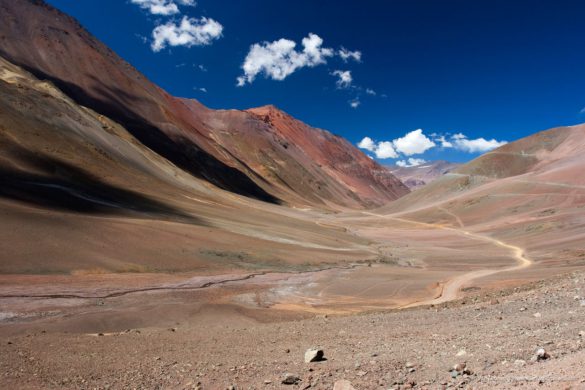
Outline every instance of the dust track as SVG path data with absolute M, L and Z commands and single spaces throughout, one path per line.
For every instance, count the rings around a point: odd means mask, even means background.
M 427 300 L 417 301 L 401 306 L 401 308 L 406 308 L 424 305 L 438 304 L 457 299 L 460 295 L 460 290 L 474 280 L 503 272 L 510 272 L 524 269 L 532 265 L 533 261 L 526 255 L 524 250 L 520 247 L 507 243 L 495 238 L 475 233 L 464 229 L 463 223 L 459 217 L 451 212 L 439 207 L 439 209 L 453 216 L 461 227 L 456 228 L 439 224 L 426 223 L 397 217 L 390 215 L 377 214 L 369 212 L 361 212 L 364 214 L 380 218 L 388 219 L 430 228 L 445 230 L 455 232 L 469 237 L 475 239 L 488 242 L 494 245 L 512 251 L 511 257 L 515 260 L 515 265 L 500 269 L 490 269 L 471 271 L 455 277 L 441 284 L 441 290 L 437 297 Z

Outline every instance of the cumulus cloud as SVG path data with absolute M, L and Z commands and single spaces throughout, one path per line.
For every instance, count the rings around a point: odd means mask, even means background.
M 376 96 L 377 94 L 374 90 L 370 88 L 366 88 L 365 92 L 369 95 Z
M 131 3 L 139 6 L 143 9 L 148 10 L 151 14 L 156 15 L 161 15 L 165 16 L 172 15 L 179 13 L 179 9 L 177 4 L 185 6 L 195 6 L 196 2 L 193 0 L 131 0 Z
M 331 75 L 336 76 L 339 78 L 336 82 L 336 86 L 341 89 L 347 88 L 350 87 L 353 81 L 352 74 L 351 76 L 351 71 L 346 71 L 336 70 L 331 73 Z
M 426 160 L 417 158 L 409 158 L 406 160 L 400 160 L 396 162 L 396 165 L 402 167 L 412 167 L 419 166 L 427 162 Z
M 361 100 L 360 102 L 359 98 L 354 98 L 356 99 L 351 100 L 348 102 L 350 106 L 351 107 L 355 109 L 359 107 L 361 104 Z
M 393 158 L 397 158 L 398 156 L 393 146 L 392 142 L 384 141 L 377 143 L 369 137 L 365 137 L 356 145 L 360 148 L 374 153 L 378 159 L 382 159 Z
M 394 158 L 398 158 L 399 156 L 394 148 L 393 143 L 388 141 L 383 141 L 378 143 L 374 152 L 377 158 L 382 159 Z
M 407 156 L 424 153 L 427 150 L 437 145 L 423 133 L 422 129 L 418 129 L 408 133 L 404 136 L 393 141 L 394 146 L 397 151 Z
M 402 156 L 409 156 L 417 154 L 421 154 L 437 145 L 423 133 L 422 129 L 418 129 L 408 133 L 402 137 L 394 139 L 393 141 L 383 141 L 377 142 L 369 137 L 365 137 L 356 145 L 360 148 L 374 153 L 378 159 L 399 158 Z M 417 165 L 424 162 L 422 159 L 410 158 L 402 160 L 404 164 Z
M 404 158 L 413 155 L 422 154 L 438 145 L 445 149 L 451 148 L 462 152 L 471 153 L 484 153 L 506 144 L 507 141 L 499 141 L 495 139 L 487 139 L 483 138 L 470 139 L 463 133 L 452 134 L 454 135 L 433 133 L 428 136 L 425 135 L 422 129 L 417 129 L 391 141 L 385 141 L 377 142 L 369 137 L 365 137 L 356 145 L 360 148 L 374 153 L 378 159 L 393 158 L 403 158 L 397 162 L 397 165 L 405 167 L 421 165 L 426 162 L 423 158 Z
M 347 49 L 342 46 L 338 52 L 337 53 L 341 59 L 345 62 L 347 62 L 351 59 L 352 59 L 357 62 L 361 62 L 361 58 L 362 54 L 360 51 L 351 51 Z
M 376 144 L 371 138 L 366 136 L 356 145 L 360 148 L 363 149 L 373 152 L 374 152 L 376 148 Z
M 455 139 L 453 143 L 455 148 L 462 151 L 470 153 L 483 153 L 497 148 L 506 144 L 507 144 L 507 141 L 497 141 L 496 139 L 486 140 L 485 138 L 469 139 L 463 135 L 459 133 L 459 137 Z
M 263 74 L 268 78 L 279 81 L 283 80 L 299 69 L 305 67 L 314 67 L 321 64 L 325 64 L 327 58 L 334 56 L 334 50 L 329 48 L 323 47 L 323 39 L 316 34 L 311 33 L 302 40 L 303 51 L 296 50 L 296 42 L 284 38 L 271 42 L 256 43 L 251 46 L 242 66 L 244 74 L 237 78 L 237 86 L 243 86 L 247 83 L 252 83 L 259 74 Z
M 169 46 L 184 46 L 188 47 L 197 46 L 203 46 L 211 44 L 213 40 L 219 39 L 222 35 L 223 27 L 220 23 L 212 19 L 204 17 L 200 18 L 191 18 L 184 16 L 179 24 L 171 21 L 165 24 L 157 26 L 152 33 L 153 41 L 151 47 L 153 51 L 158 52 Z
M 453 143 L 447 140 L 445 136 L 443 135 L 439 136 L 436 137 L 435 141 L 440 142 L 441 147 L 446 148 L 451 148 L 453 147 Z

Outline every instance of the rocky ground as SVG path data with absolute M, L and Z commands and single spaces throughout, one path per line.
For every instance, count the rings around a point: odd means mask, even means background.
M 0 389 L 47 388 L 72 389 L 309 389 L 500 388 L 585 388 L 585 272 L 570 274 L 508 290 L 470 295 L 464 299 L 433 307 L 345 316 L 315 316 L 282 314 L 270 309 L 247 309 L 231 303 L 204 305 L 196 312 L 169 326 L 155 326 L 122 330 L 123 321 L 109 331 L 91 334 L 59 329 L 54 323 L 44 331 L 41 324 L 4 322 L 0 328 Z M 305 363 L 305 352 L 312 347 L 324 350 L 324 361 Z M 141 299 L 151 300 L 153 315 L 166 316 L 163 305 L 158 306 L 154 295 L 144 294 Z M 96 329 L 105 329 L 99 318 L 91 318 Z

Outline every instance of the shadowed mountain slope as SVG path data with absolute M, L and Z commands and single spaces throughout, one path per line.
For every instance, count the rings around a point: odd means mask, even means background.
M 324 131 L 311 128 L 272 107 L 267 114 L 265 108 L 248 111 L 216 111 L 207 109 L 197 101 L 173 97 L 151 82 L 85 30 L 73 19 L 41 1 L 25 0 L 0 0 L 0 13 L 4 16 L 0 28 L 0 55 L 43 80 L 49 80 L 78 104 L 88 107 L 120 124 L 147 147 L 192 175 L 231 192 L 272 203 L 286 202 L 295 205 L 316 205 L 320 207 L 345 207 L 358 208 L 379 206 L 407 193 L 407 188 L 386 169 L 373 162 L 350 144 Z M 289 118 L 284 121 L 269 118 Z

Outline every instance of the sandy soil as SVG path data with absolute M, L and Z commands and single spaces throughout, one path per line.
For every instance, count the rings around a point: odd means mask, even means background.
M 219 285 L 202 290 L 144 292 L 104 300 L 87 300 L 84 306 L 72 307 L 67 315 L 39 320 L 5 319 L 0 329 L 0 343 L 3 352 L 0 356 L 2 388 L 158 388 L 181 389 L 189 388 L 224 389 L 234 385 L 237 389 L 286 388 L 281 382 L 284 373 L 293 373 L 302 380 L 291 388 L 331 389 L 335 381 L 346 378 L 358 389 L 469 387 L 474 388 L 581 388 L 585 383 L 584 369 L 585 273 L 572 273 L 566 275 L 516 288 L 487 293 L 475 293 L 460 301 L 405 310 L 347 315 L 311 315 L 296 311 L 237 304 L 233 298 L 255 293 L 260 287 L 247 284 Z M 327 361 L 307 364 L 303 360 L 304 351 L 313 346 L 323 347 Z M 530 361 L 537 349 L 543 347 L 551 357 L 538 363 Z M 471 371 L 467 374 L 456 375 L 449 372 L 453 365 L 464 362 Z

